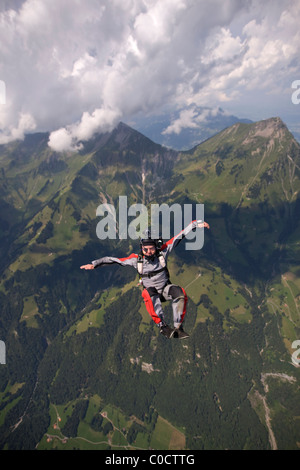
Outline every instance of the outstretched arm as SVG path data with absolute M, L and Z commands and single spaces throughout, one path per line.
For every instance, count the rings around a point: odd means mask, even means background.
M 79 268 L 82 269 L 89 270 L 94 269 L 100 266 L 112 264 L 118 264 L 124 266 L 131 266 L 136 268 L 137 267 L 137 263 L 138 255 L 134 254 L 132 254 L 128 257 L 124 258 L 109 257 L 109 256 L 105 257 L 92 261 L 92 263 L 84 265 L 83 265 Z
M 164 251 L 167 255 L 179 244 L 181 240 L 185 238 L 186 235 L 194 229 L 197 228 L 205 228 L 209 229 L 210 227 L 208 223 L 203 221 L 198 220 L 194 220 L 184 229 L 177 235 L 170 239 L 170 240 L 163 244 L 161 250 Z

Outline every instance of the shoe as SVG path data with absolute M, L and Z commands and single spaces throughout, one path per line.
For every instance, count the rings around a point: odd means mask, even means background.
M 173 332 L 172 336 L 175 338 L 181 339 L 185 339 L 189 337 L 189 334 L 184 331 L 182 325 L 180 325 L 180 326 L 174 329 Z
M 168 324 L 163 324 L 160 328 L 160 333 L 164 336 L 168 338 L 171 338 L 173 334 L 174 330 L 167 325 Z

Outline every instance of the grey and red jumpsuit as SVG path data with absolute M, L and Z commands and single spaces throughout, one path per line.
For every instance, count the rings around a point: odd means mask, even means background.
M 173 317 L 174 327 L 179 327 L 183 320 L 186 312 L 187 296 L 185 290 L 181 287 L 171 283 L 167 267 L 163 268 L 158 256 L 154 256 L 153 261 L 144 257 L 142 259 L 143 264 L 142 275 L 142 284 L 144 288 L 142 294 L 145 304 L 147 310 L 154 322 L 160 326 L 164 323 L 164 314 L 161 301 L 172 300 Z M 138 270 L 138 265 L 139 255 L 133 253 L 129 256 L 125 258 L 119 258 L 108 256 L 92 261 L 94 268 L 115 263 L 124 266 L 131 266 Z M 195 220 L 188 225 L 185 229 L 162 245 L 160 252 L 163 256 L 166 264 L 168 256 L 171 252 L 190 231 L 197 227 L 197 221 Z

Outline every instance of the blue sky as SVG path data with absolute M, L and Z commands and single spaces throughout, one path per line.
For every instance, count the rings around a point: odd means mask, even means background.
M 77 148 L 80 141 L 89 139 L 94 133 L 110 130 L 121 120 L 135 123 L 139 116 L 156 116 L 164 112 L 180 111 L 179 117 L 165 129 L 165 133 L 179 132 L 186 127 L 200 126 L 207 117 L 207 111 L 199 114 L 199 107 L 209 107 L 215 114 L 220 106 L 227 113 L 255 121 L 279 115 L 292 131 L 300 130 L 300 105 L 292 104 L 292 83 L 300 78 L 300 1 L 293 0 L 162 0 L 1 0 L 0 5 L 0 79 L 6 84 L 6 104 L 0 104 L 0 143 L 23 137 L 25 132 L 50 131 L 49 145 L 57 151 Z

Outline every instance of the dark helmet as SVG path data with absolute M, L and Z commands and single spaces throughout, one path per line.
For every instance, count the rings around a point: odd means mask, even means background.
M 162 245 L 162 240 L 160 239 L 155 239 L 151 238 L 151 234 L 150 230 L 147 230 L 145 233 L 145 238 L 143 238 L 140 240 L 140 244 L 141 250 L 143 247 L 150 246 L 154 246 L 156 249 L 156 254 L 149 257 L 147 255 L 147 258 L 151 258 L 152 259 L 157 254 L 160 249 Z
M 145 246 L 155 246 L 156 248 L 156 239 L 152 239 L 150 230 L 146 230 L 145 233 L 145 238 L 143 238 L 140 240 L 140 244 L 141 248 Z

